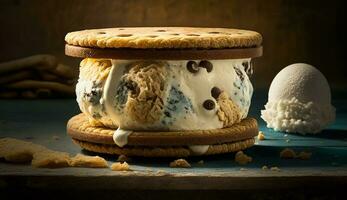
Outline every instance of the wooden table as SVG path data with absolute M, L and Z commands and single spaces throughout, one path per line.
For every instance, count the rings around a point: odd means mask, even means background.
M 72 168 L 50 169 L 35 169 L 28 165 L 16 165 L 0 162 L 0 188 L 7 190 L 15 188 L 21 188 L 27 191 L 31 189 L 56 189 L 67 190 L 72 189 L 101 191 L 144 190 L 197 190 L 212 191 L 216 190 L 235 191 L 243 191 L 303 189 L 312 189 L 325 188 L 336 189 L 347 185 L 347 95 L 342 91 L 333 93 L 333 103 L 337 109 L 337 118 L 335 122 L 321 133 L 313 136 L 307 136 L 279 133 L 267 128 L 260 118 L 260 111 L 266 101 L 266 94 L 261 91 L 254 94 L 250 115 L 256 117 L 262 130 L 265 134 L 266 140 L 256 142 L 255 146 L 245 151 L 249 155 L 253 157 L 253 162 L 244 166 L 234 163 L 234 154 L 229 154 L 214 156 L 188 158 L 193 168 L 185 169 L 169 168 L 167 164 L 174 159 L 159 159 L 135 158 L 131 164 L 133 172 L 116 172 L 108 169 Z M 73 154 L 81 152 L 80 148 L 74 144 L 66 134 L 65 126 L 68 119 L 79 112 L 78 106 L 74 99 L 61 99 L 59 100 L 0 100 L 0 137 L 13 137 L 41 144 L 55 150 L 66 151 Z M 280 159 L 279 152 L 285 147 L 289 147 L 297 151 L 307 150 L 313 153 L 310 160 L 300 160 L 296 159 L 288 160 Z M 270 167 L 277 166 L 281 171 L 261 170 L 263 165 Z M 115 156 L 104 156 L 110 164 L 116 160 Z M 203 166 L 197 163 L 201 160 L 205 160 Z M 93 153 L 83 151 L 83 153 L 93 155 Z

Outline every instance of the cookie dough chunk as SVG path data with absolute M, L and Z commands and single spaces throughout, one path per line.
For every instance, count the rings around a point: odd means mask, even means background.
M 219 108 L 217 112 L 217 113 L 219 120 L 223 122 L 223 127 L 231 127 L 233 124 L 238 123 L 241 121 L 241 116 L 240 114 L 241 112 L 237 105 L 231 100 L 226 92 L 222 92 L 217 99 L 217 101 L 220 107 Z
M 165 68 L 165 64 L 160 62 L 137 62 L 129 66 L 130 68 L 129 73 L 125 75 L 124 79 L 130 92 L 128 94 L 128 98 L 125 109 L 126 113 L 134 120 L 140 123 L 153 123 L 159 120 L 162 115 L 164 104 L 163 95 L 164 97 L 166 71 Z
M 108 166 L 107 162 L 104 158 L 97 156 L 88 156 L 80 154 L 75 155 L 77 156 L 71 158 L 70 166 L 77 167 L 82 167 L 99 168 L 107 168 Z
M 110 71 L 112 65 L 111 60 L 103 59 L 97 59 L 85 58 L 80 64 L 80 74 L 78 82 L 76 86 L 77 101 L 82 112 L 87 115 L 91 124 L 95 126 L 106 125 L 112 124 L 105 110 L 104 104 L 103 93 L 103 88 L 108 75 Z

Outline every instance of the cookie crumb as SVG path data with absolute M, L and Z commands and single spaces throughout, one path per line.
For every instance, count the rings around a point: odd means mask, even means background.
M 288 134 L 284 134 L 284 137 L 288 137 Z
M 264 167 L 263 165 L 261 169 L 264 170 L 268 170 L 269 169 L 268 166 L 264 165 Z
M 287 138 L 286 143 L 289 143 L 290 141 L 290 139 L 288 139 Z
M 118 163 L 113 163 L 111 166 L 111 170 L 114 171 L 131 171 L 130 167 L 127 162 L 122 162 L 124 163 L 116 162 Z
M 203 162 L 205 161 L 201 160 L 197 162 L 197 164 L 202 165 L 205 163 Z
M 273 171 L 277 171 L 277 172 L 281 171 L 280 168 L 276 167 L 271 167 L 270 170 Z
M 170 167 L 175 168 L 189 168 L 192 166 L 184 159 L 179 159 L 175 160 L 169 164 Z
M 247 171 L 247 169 L 245 168 L 240 168 L 240 171 Z
M 130 162 L 133 160 L 131 158 L 126 156 L 127 155 L 119 155 L 118 160 L 117 158 L 117 162 Z
M 311 158 L 312 154 L 311 152 L 307 152 L 303 151 L 301 152 L 297 155 L 297 159 L 298 158 L 302 160 L 309 160 Z
M 71 158 L 70 166 L 77 167 L 82 167 L 99 168 L 107 168 L 108 166 L 107 162 L 104 158 L 97 156 L 88 156 L 81 154 L 77 154 L 76 156 Z
M 246 165 L 248 163 L 252 162 L 252 157 L 249 156 L 243 153 L 243 151 L 238 151 L 235 155 L 235 162 L 239 163 L 237 164 Z
M 59 140 L 61 138 L 59 136 L 55 135 L 51 137 L 53 138 L 51 139 L 55 140 Z
M 296 158 L 296 154 L 295 151 L 289 148 L 287 148 L 283 149 L 280 153 L 280 158 L 287 159 L 291 159 Z
M 258 136 L 257 135 L 258 140 L 265 140 L 265 136 L 263 132 L 261 131 L 259 131 Z

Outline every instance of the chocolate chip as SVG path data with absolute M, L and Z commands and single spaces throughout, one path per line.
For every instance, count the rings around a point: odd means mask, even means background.
M 119 34 L 116 36 L 121 37 L 129 37 L 133 35 L 131 34 Z
M 207 71 L 207 72 L 211 72 L 213 68 L 213 67 L 212 63 L 206 60 L 202 60 L 199 64 L 199 67 L 205 68 Z
M 166 111 L 164 113 L 167 117 L 171 117 L 171 116 L 170 112 Z
M 215 104 L 213 100 L 207 99 L 209 100 L 205 100 L 203 103 L 203 107 L 208 110 L 213 110 L 215 108 Z
M 201 35 L 195 34 L 185 34 L 188 36 L 199 36 Z
M 218 99 L 219 96 L 222 92 L 222 90 L 217 87 L 213 87 L 211 90 L 211 94 L 213 98 L 214 97 L 216 99 Z
M 193 73 L 197 73 L 199 71 L 199 67 L 197 63 L 194 61 L 189 61 L 186 66 L 189 72 Z
M 106 32 L 97 32 L 97 34 L 106 34 Z

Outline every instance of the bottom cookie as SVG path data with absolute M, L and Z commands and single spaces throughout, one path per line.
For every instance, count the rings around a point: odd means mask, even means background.
M 153 157 L 183 157 L 205 155 L 221 154 L 223 153 L 236 152 L 251 147 L 255 142 L 255 138 L 250 138 L 252 139 L 247 139 L 240 141 L 228 143 L 220 144 L 209 145 L 208 150 L 203 154 L 198 154 L 193 152 L 190 148 L 182 146 L 172 147 L 153 147 L 129 146 L 121 148 L 116 145 L 95 143 L 89 142 L 73 139 L 73 141 L 84 149 L 90 151 L 100 153 L 113 154 L 130 156 Z

